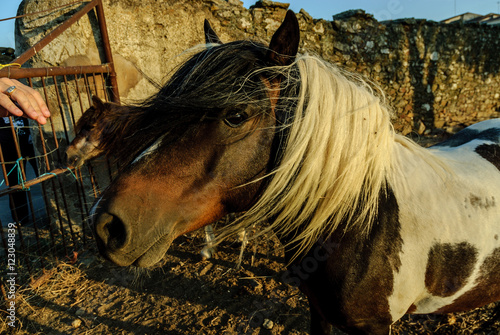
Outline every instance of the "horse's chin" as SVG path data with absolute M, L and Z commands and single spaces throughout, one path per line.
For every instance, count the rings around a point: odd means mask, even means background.
M 150 270 L 158 268 L 163 266 L 166 262 L 165 254 L 164 254 L 159 257 L 150 257 L 146 255 L 144 255 L 138 258 L 131 266 L 137 268 L 142 268 Z
M 136 267 L 147 268 L 154 268 L 162 266 L 165 262 L 164 257 L 170 246 L 173 240 L 173 237 L 166 235 L 156 242 L 134 261 L 132 265 Z
M 110 252 L 102 247 L 99 250 L 101 255 L 107 260 L 116 265 L 124 267 L 130 266 L 135 267 L 152 269 L 163 266 L 165 262 L 164 257 L 170 246 L 173 240 L 172 236 L 166 235 L 161 238 L 151 246 L 145 250 L 139 251 L 143 253 L 133 256 L 124 257 L 121 253 Z

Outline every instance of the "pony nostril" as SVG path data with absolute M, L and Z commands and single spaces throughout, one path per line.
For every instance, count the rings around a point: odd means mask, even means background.
M 77 167 L 75 165 L 78 160 L 78 156 L 74 154 L 68 154 L 68 152 L 67 151 L 64 155 L 63 159 L 68 167 Z
M 96 232 L 98 237 L 104 245 L 108 250 L 116 250 L 122 248 L 126 244 L 127 236 L 127 232 L 126 227 L 123 222 L 116 216 L 107 213 L 103 213 L 99 218 L 96 228 Z

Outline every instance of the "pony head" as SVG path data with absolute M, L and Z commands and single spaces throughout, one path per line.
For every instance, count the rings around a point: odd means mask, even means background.
M 132 106 L 119 132 L 108 132 L 113 139 L 104 138 L 101 146 L 118 159 L 122 171 L 93 206 L 91 215 L 99 249 L 104 256 L 120 265 L 152 266 L 160 260 L 176 237 L 214 222 L 228 213 L 249 210 L 265 186 L 265 177 L 275 164 L 282 138 L 276 130 L 276 124 L 286 119 L 283 115 L 295 101 L 281 98 L 281 94 L 298 88 L 288 84 L 294 70 L 293 63 L 298 50 L 299 36 L 298 22 L 293 12 L 288 12 L 282 25 L 274 35 L 269 46 L 248 41 L 241 41 L 222 44 L 209 25 L 205 23 L 206 46 L 181 65 L 159 92 L 140 105 Z

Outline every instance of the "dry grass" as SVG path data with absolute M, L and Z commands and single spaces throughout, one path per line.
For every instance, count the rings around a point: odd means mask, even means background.
M 139 285 L 136 273 L 105 263 L 96 257 L 94 251 L 81 255 L 74 265 L 54 261 L 50 270 L 39 272 L 30 285 L 24 285 L 17 291 L 16 312 L 18 317 L 15 330 L 8 326 L 3 315 L 7 315 L 3 303 L 0 307 L 0 334 L 18 335 L 33 334 L 55 335 L 70 334 L 220 334 L 222 330 L 229 334 L 236 334 L 235 325 L 242 322 L 248 322 L 248 317 L 264 309 L 269 309 L 269 317 L 276 324 L 272 330 L 259 330 L 264 334 L 308 334 L 309 314 L 306 299 L 297 289 L 281 283 L 277 280 L 284 269 L 282 255 L 274 252 L 278 247 L 271 244 L 259 247 L 255 266 L 250 266 L 250 254 L 245 258 L 243 266 L 247 270 L 235 271 L 234 266 L 239 250 L 222 246 L 218 252 L 218 259 L 201 262 L 196 252 L 199 243 L 187 239 L 178 243 L 169 254 L 165 267 L 142 277 Z M 445 315 L 407 315 L 393 326 L 393 334 L 473 334 L 500 335 L 500 302 L 470 312 Z
M 15 305 L 16 309 L 16 327 L 14 328 L 8 325 L 8 320 L 2 317 L 0 325 L 0 334 L 46 334 L 46 332 L 39 332 L 33 330 L 38 327 L 30 325 L 37 316 L 43 315 L 44 318 L 49 318 L 52 312 L 50 304 L 65 304 L 69 297 L 80 297 L 65 307 L 72 308 L 81 302 L 88 292 L 101 289 L 106 285 L 102 282 L 98 282 L 89 279 L 86 273 L 87 269 L 81 269 L 86 266 L 81 263 L 75 265 L 51 260 L 49 264 L 53 267 L 48 270 L 44 269 L 38 271 L 36 275 L 28 279 L 24 276 L 20 275 L 20 281 L 30 284 L 18 286 L 16 293 Z M 0 310 L 0 314 L 8 315 L 5 305 L 5 295 Z

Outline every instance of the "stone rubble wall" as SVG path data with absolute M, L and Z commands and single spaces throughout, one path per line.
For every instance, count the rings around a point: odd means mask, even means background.
M 314 19 L 306 12 L 307 8 L 297 13 L 302 37 L 301 50 L 318 54 L 328 60 L 355 72 L 361 73 L 380 86 L 386 94 L 387 102 L 396 111 L 395 128 L 404 134 L 415 132 L 420 134 L 443 131 L 454 132 L 464 126 L 499 115 L 499 96 L 500 28 L 474 24 L 442 24 L 431 21 L 410 19 L 380 22 L 359 9 L 334 15 L 331 21 Z M 206 17 L 224 42 L 239 39 L 253 39 L 267 43 L 285 16 L 288 4 L 265 0 L 257 2 L 251 9 L 244 8 L 240 0 L 171 0 L 167 1 L 145 0 L 103 0 L 110 39 L 118 74 L 120 92 L 125 101 L 143 99 L 157 90 L 151 82 L 163 83 L 171 72 L 184 58 L 183 51 L 204 42 L 203 21 Z M 95 15 L 91 14 L 83 19 L 39 53 L 32 62 L 33 66 L 72 65 L 79 62 L 96 63 L 103 57 L 97 46 L 100 42 L 96 30 Z M 16 52 L 19 54 L 47 33 L 47 29 L 73 12 L 69 10 L 37 19 L 24 18 L 17 21 Z M 24 0 L 19 13 L 39 11 L 60 5 L 66 0 L 50 0 L 46 1 Z

